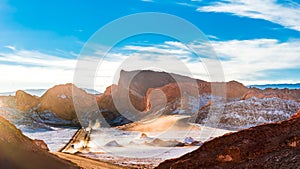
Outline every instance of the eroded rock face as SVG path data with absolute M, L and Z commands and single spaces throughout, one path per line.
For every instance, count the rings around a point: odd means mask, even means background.
M 219 113 L 218 117 L 221 124 L 225 124 L 221 127 L 228 127 L 232 129 L 242 129 L 264 123 L 284 120 L 288 119 L 299 106 L 297 101 L 300 96 L 297 94 L 300 90 L 284 90 L 270 89 L 262 90 L 253 88 L 249 89 L 242 84 L 236 81 L 231 81 L 226 83 L 216 82 L 212 83 L 183 76 L 161 72 L 145 71 L 135 71 L 129 72 L 125 71 L 121 71 L 120 78 L 118 85 L 113 85 L 107 88 L 105 92 L 98 100 L 99 108 L 105 110 L 112 112 L 118 112 L 121 114 L 128 112 L 133 112 L 128 116 L 144 116 L 151 113 L 162 114 L 182 114 L 195 116 L 197 113 L 196 122 L 201 123 L 206 118 L 210 111 L 215 111 L 218 109 Z M 211 95 L 209 101 L 201 98 Z M 208 102 L 214 103 L 213 105 L 205 106 Z M 135 121 L 140 118 L 133 118 L 130 120 Z M 112 97 L 114 94 L 114 100 Z
M 249 89 L 242 84 L 242 83 L 235 81 L 230 81 L 226 83 L 226 91 L 227 99 L 234 99 L 238 98 L 238 99 L 242 97 Z
M 143 96 L 146 96 L 146 94 L 150 88 L 160 88 L 166 85 L 171 84 L 176 84 L 183 83 L 189 85 L 199 84 L 198 85 L 199 94 L 208 93 L 212 93 L 212 86 L 215 90 L 222 89 L 223 86 L 227 93 L 228 98 L 239 98 L 247 92 L 248 88 L 242 84 L 236 81 L 232 81 L 225 83 L 210 83 L 205 81 L 171 73 L 161 72 L 157 72 L 149 70 L 135 71 L 126 71 L 122 70 L 120 73 L 120 78 L 118 84 L 120 86 L 127 88 L 136 92 Z M 217 93 L 219 92 L 214 92 Z
M 203 94 L 210 94 L 213 90 L 213 94 L 225 96 L 226 90 L 228 99 L 233 99 L 242 97 L 248 90 L 244 85 L 235 81 L 231 81 L 227 83 L 211 83 L 184 76 L 163 72 L 156 72 L 148 70 L 138 71 L 123 71 L 122 69 L 118 85 L 113 85 L 107 88 L 105 92 L 98 100 L 98 102 L 100 109 L 106 109 L 113 112 L 116 111 L 120 111 L 120 107 L 116 109 L 116 104 L 121 105 L 117 98 L 123 101 L 124 109 L 125 110 L 133 111 L 133 109 L 144 112 L 148 112 L 152 106 L 152 111 L 156 111 L 161 109 L 165 106 L 172 104 L 177 104 L 172 107 L 185 106 L 181 104 L 191 96 L 196 98 Z M 114 95 L 115 100 L 113 102 L 112 95 Z M 132 105 L 133 107 L 127 107 L 128 105 Z M 169 112 L 173 110 L 170 108 Z M 225 92 L 219 92 L 223 90 Z M 129 96 L 129 99 L 125 97 Z M 124 102 L 125 100 L 129 102 Z
M 179 158 L 175 159 L 167 160 L 159 165 L 157 169 L 176 168 L 193 168 L 197 169 L 202 168 L 273 168 L 298 168 L 300 165 L 300 118 L 295 118 L 283 122 L 268 124 L 259 126 L 233 133 L 225 135 L 204 143 L 200 148 Z
M 24 111 L 28 111 L 33 108 L 37 106 L 39 103 L 39 98 L 35 96 L 33 96 L 21 90 L 18 90 L 16 93 L 16 97 L 15 95 L 16 101 L 16 106 L 18 110 Z
M 255 98 L 251 98 L 246 100 L 239 100 L 230 102 L 223 104 L 213 103 L 214 105 L 209 104 L 204 106 L 200 108 L 196 118 L 196 123 L 204 123 L 209 124 L 208 120 L 210 116 L 214 115 L 214 116 L 218 117 L 217 125 L 219 125 L 214 127 L 226 128 L 230 129 L 235 130 L 243 129 L 262 124 L 266 123 L 277 122 L 289 119 L 300 107 L 300 103 L 290 100 L 286 100 L 278 98 L 261 98 L 263 99 Z
M 96 102 L 94 96 L 87 93 L 83 90 L 78 88 L 72 84 L 68 84 L 62 85 L 58 85 L 51 88 L 43 95 L 41 96 L 39 105 L 37 109 L 38 112 L 52 112 L 58 117 L 64 120 L 75 121 L 77 120 L 77 115 L 79 114 L 93 111 L 97 111 L 96 110 L 94 106 Z M 80 109 L 75 110 L 75 108 L 74 104 L 78 104 L 77 105 Z M 76 94 L 76 98 L 75 102 L 73 99 L 73 95 Z M 75 113 L 77 111 L 78 114 Z
M 120 73 L 120 78 L 118 84 L 120 86 L 127 88 L 136 92 L 143 96 L 145 96 L 149 88 L 157 88 L 172 83 L 178 83 L 189 82 L 193 81 L 196 82 L 196 80 L 188 77 L 170 73 L 162 72 L 157 72 L 149 70 L 133 71 L 126 71 L 122 70 Z
M 261 98 L 279 98 L 287 100 L 293 100 L 299 102 L 300 100 L 300 90 L 298 89 L 276 89 L 268 88 L 263 90 L 256 88 L 252 88 L 248 90 L 247 93 L 244 94 L 244 96 L 242 96 L 242 100 L 244 100 L 248 99 L 252 97 Z
M 63 160 L 54 155 L 51 154 L 44 150 L 40 148 L 28 138 L 21 133 L 16 127 L 0 116 L 0 131 L 1 135 L 0 140 L 0 168 L 37 168 L 50 169 L 57 168 L 76 169 L 80 169 L 76 165 L 68 161 Z

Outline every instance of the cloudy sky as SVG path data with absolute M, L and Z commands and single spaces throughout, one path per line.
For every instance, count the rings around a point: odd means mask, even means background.
M 172 0 L 167 1 L 151 0 L 112 0 L 102 1 L 94 0 L 86 1 L 82 0 L 68 1 L 53 0 L 49 1 L 29 0 L 25 1 L 17 0 L 0 0 L 0 92 L 12 91 L 20 89 L 48 88 L 56 84 L 73 82 L 77 61 L 81 56 L 81 52 L 84 48 L 93 46 L 88 41 L 100 28 L 121 17 L 142 12 L 156 12 L 165 13 L 177 16 L 193 24 L 201 30 L 210 43 L 221 64 L 224 75 L 226 81 L 237 80 L 247 85 L 253 84 L 296 83 L 300 81 L 300 2 L 295 0 L 223 0 L 219 1 L 211 0 Z M 203 65 L 204 58 L 191 59 L 195 55 L 187 45 L 197 48 L 200 44 L 185 44 L 177 39 L 155 35 L 141 35 L 125 39 L 114 47 L 98 67 L 95 77 L 95 86 L 97 90 L 103 91 L 107 85 L 111 84 L 114 77 L 121 64 L 129 58 L 138 58 L 150 65 L 155 61 L 160 61 L 164 58 L 175 57 L 182 61 L 192 73 L 193 77 L 210 80 L 209 76 Z M 99 44 L 93 44 L 94 50 L 90 53 L 90 58 L 103 57 L 101 47 L 106 46 L 99 41 Z M 158 68 L 147 66 L 141 68 L 164 70 L 162 66 Z M 176 66 L 167 63 L 170 69 L 176 71 Z M 137 21 L 135 26 L 140 26 Z M 128 28 L 120 28 L 121 31 Z

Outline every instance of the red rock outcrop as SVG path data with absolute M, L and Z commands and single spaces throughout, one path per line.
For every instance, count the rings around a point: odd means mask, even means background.
M 139 111 L 143 111 L 145 108 L 145 104 L 144 97 L 135 92 L 122 87 L 123 86 L 113 85 L 108 87 L 107 87 L 106 91 L 101 96 L 97 98 L 97 102 L 99 107 L 99 109 L 106 110 L 113 112 L 118 112 L 122 113 L 128 111 L 132 111 L 136 112 Z
M 120 73 L 120 78 L 117 86 L 125 87 L 123 88 L 129 87 L 130 91 L 134 91 L 138 93 L 143 96 L 146 96 L 147 92 L 150 88 L 160 88 L 166 85 L 174 83 L 182 83 L 191 84 L 191 82 L 195 82 L 198 84 L 199 94 L 211 94 L 213 91 L 215 95 L 222 94 L 223 97 L 222 92 L 217 92 L 223 90 L 227 93 L 226 94 L 227 99 L 241 99 L 245 100 L 252 97 L 263 98 L 270 98 L 275 97 L 287 100 L 293 100 L 299 102 L 300 100 L 300 89 L 274 89 L 268 88 L 263 90 L 256 88 L 248 88 L 242 84 L 236 81 L 230 81 L 225 83 L 221 82 L 212 82 L 212 83 L 201 80 L 196 79 L 171 73 L 150 71 L 151 70 L 133 71 L 123 71 L 123 69 Z
M 0 168 L 6 169 L 15 168 L 25 169 L 34 168 L 52 169 L 56 168 L 73 169 L 80 169 L 76 165 L 68 161 L 63 160 L 54 155 L 51 154 L 35 145 L 32 141 L 21 133 L 16 127 L 0 116 L 0 131 L 1 135 L 0 142 Z
M 228 99 L 240 98 L 249 90 L 242 84 L 235 81 L 231 81 L 227 83 L 211 83 L 184 76 L 163 72 L 156 72 L 148 70 L 127 72 L 122 70 L 120 73 L 120 77 L 118 85 L 113 85 L 108 87 L 102 96 L 100 96 L 97 100 L 100 109 L 105 109 L 114 112 L 122 110 L 123 111 L 133 111 L 137 110 L 141 112 L 148 112 L 152 106 L 152 111 L 159 110 L 165 106 L 172 104 L 176 101 L 183 103 L 182 101 L 190 96 L 198 97 L 202 94 L 210 94 L 213 89 L 215 95 L 225 96 L 226 92 Z M 185 105 L 174 105 L 173 107 L 183 106 Z M 117 103 L 118 108 L 115 107 Z M 114 95 L 114 98 L 111 96 Z
M 243 84 L 236 81 L 230 81 L 226 83 L 226 93 L 227 99 L 230 99 L 241 98 L 249 89 L 243 85 Z
M 35 96 L 33 96 L 21 90 L 18 90 L 16 93 L 16 97 L 15 95 L 16 101 L 16 106 L 18 110 L 24 111 L 28 111 L 33 108 L 37 106 L 39 102 L 39 98 Z
M 285 121 L 258 126 L 234 133 L 227 134 L 204 143 L 200 148 L 179 158 L 167 160 L 159 165 L 157 169 L 178 168 L 193 168 L 197 169 L 202 168 L 266 168 L 299 168 L 300 164 L 300 118 L 296 118 Z
M 227 101 L 239 100 L 241 99 L 246 100 L 253 97 L 262 98 L 267 98 L 276 97 L 284 99 L 297 100 L 300 96 L 297 94 L 300 90 L 290 90 L 282 89 L 284 90 L 270 89 L 262 90 L 254 88 L 249 89 L 242 84 L 236 81 L 225 82 L 212 82 L 212 83 L 183 76 L 164 72 L 156 72 L 148 70 L 144 70 L 142 71 L 133 71 L 129 72 L 125 71 L 121 71 L 118 85 L 113 85 L 107 88 L 107 89 L 103 95 L 99 97 L 98 102 L 100 109 L 107 110 L 113 112 L 120 112 L 122 115 L 125 111 L 136 113 L 149 113 L 159 111 L 164 109 L 164 113 L 167 114 L 178 108 L 182 110 L 188 110 L 190 97 L 199 98 L 200 95 L 209 95 L 220 96 L 223 98 L 226 96 Z M 117 104 L 119 108 L 115 108 Z M 112 97 L 114 94 L 114 100 Z
M 96 103 L 95 98 L 96 97 L 87 93 L 83 90 L 70 83 L 67 83 L 69 84 L 55 86 L 47 90 L 46 93 L 41 96 L 39 105 L 37 110 L 38 112 L 49 111 L 53 112 L 56 116 L 62 119 L 67 120 L 72 120 L 76 121 L 77 120 L 77 116 L 75 108 L 74 104 L 78 104 L 76 105 L 82 112 L 83 113 L 92 111 L 96 111 L 89 108 L 95 108 L 92 106 Z M 73 96 L 77 98 L 74 102 Z M 73 95 L 75 94 L 76 96 Z
M 143 96 L 145 96 L 149 88 L 156 88 L 161 87 L 168 84 L 173 83 L 199 82 L 203 82 L 205 81 L 198 80 L 185 76 L 183 76 L 171 73 L 161 72 L 157 72 L 149 70 L 131 71 L 127 71 L 121 70 L 118 85 L 127 88 L 136 92 Z

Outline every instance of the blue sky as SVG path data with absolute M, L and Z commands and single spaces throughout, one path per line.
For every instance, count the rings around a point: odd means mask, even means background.
M 300 81 L 300 2 L 289 0 L 224 0 L 220 1 L 194 0 L 161 1 L 157 0 L 117 0 L 101 1 L 95 0 L 85 1 L 81 0 L 69 1 L 61 1 L 57 0 L 47 1 L 29 0 L 25 1 L 17 0 L 1 0 L 0 5 L 0 88 L 0 92 L 29 88 L 47 88 L 60 83 L 72 82 L 76 62 L 81 50 L 92 35 L 99 29 L 110 22 L 127 15 L 143 12 L 160 12 L 175 15 L 187 20 L 199 28 L 208 38 L 221 61 L 226 81 L 237 80 L 246 84 L 283 83 L 296 83 Z M 179 53 L 186 50 L 180 42 L 170 38 L 146 35 L 141 37 L 131 38 L 117 45 L 111 53 L 111 59 L 105 61 L 101 77 L 110 77 L 106 79 L 99 79 L 98 90 L 102 90 L 112 82 L 111 77 L 116 69 L 111 68 L 119 66 L 121 60 L 134 54 L 141 54 L 146 51 L 154 56 L 174 52 L 184 55 L 187 53 Z M 197 78 L 208 80 L 202 69 L 197 69 L 199 65 L 185 61 Z

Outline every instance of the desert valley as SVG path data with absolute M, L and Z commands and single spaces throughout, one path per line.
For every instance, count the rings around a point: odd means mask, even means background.
M 108 87 L 104 93 L 100 93 L 93 90 L 81 89 L 70 83 L 55 86 L 47 90 L 32 90 L 27 93 L 20 90 L 14 93 L 4 94 L 0 97 L 0 128 L 2 136 L 0 140 L 0 168 L 129 168 L 296 168 L 300 166 L 300 130 L 299 125 L 300 89 L 277 89 L 273 88 L 261 89 L 253 87 L 247 87 L 237 81 L 223 82 L 209 82 L 175 74 L 145 70 L 140 71 L 121 71 L 118 84 L 114 84 Z M 224 87 L 225 95 L 214 93 L 213 87 L 220 89 L 220 85 Z M 189 83 L 191 79 L 195 81 L 197 85 Z

